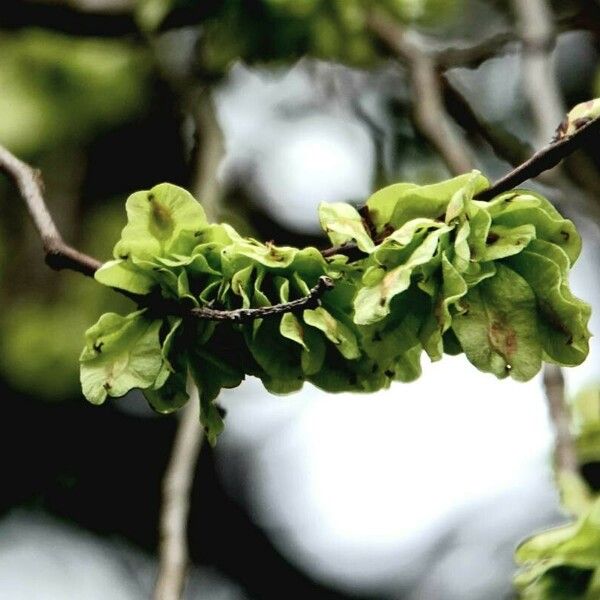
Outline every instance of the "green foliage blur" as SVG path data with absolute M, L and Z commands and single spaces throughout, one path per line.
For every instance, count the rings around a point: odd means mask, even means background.
M 0 36 L 0 115 L 0 141 L 10 149 L 19 155 L 31 156 L 64 143 L 81 143 L 105 128 L 115 126 L 142 108 L 147 100 L 146 87 L 149 65 L 146 55 L 137 48 L 123 41 L 76 38 L 43 30 L 27 30 Z
M 150 62 L 145 52 L 126 41 L 76 38 L 44 30 L 35 29 L 0 34 L 0 142 L 21 157 L 42 166 L 47 163 L 58 164 L 63 174 L 49 174 L 66 188 L 54 199 L 67 201 L 64 213 L 55 205 L 58 220 L 77 232 L 84 250 L 98 256 L 105 256 L 110 252 L 111 242 L 123 226 L 122 200 L 116 198 L 85 212 L 83 224 L 72 211 L 71 194 L 69 178 L 77 177 L 78 166 L 74 169 L 71 160 L 81 160 L 81 149 L 102 133 L 113 129 L 146 110 L 149 97 Z M 84 331 L 88 323 L 109 306 L 122 306 L 124 301 L 116 299 L 115 295 L 74 273 L 45 273 L 40 280 L 35 277 L 43 266 L 39 240 L 23 238 L 24 231 L 9 231 L 6 219 L 0 230 L 2 293 L 0 297 L 3 308 L 0 324 L 0 369 L 3 377 L 18 391 L 53 400 L 72 397 L 78 394 L 77 360 Z M 26 289 L 15 289 L 7 259 L 9 248 L 21 258 L 27 258 L 18 252 L 24 243 L 32 246 L 31 259 L 40 262 L 32 270 Z M 11 207 L 17 223 L 25 222 L 21 204 Z M 2 180 L 0 192 L 8 194 L 10 189 Z
M 109 308 L 127 308 L 131 303 L 91 280 L 74 273 L 51 274 L 57 280 L 51 283 L 53 292 L 45 298 L 34 292 L 25 291 L 16 298 L 2 298 L 5 309 L 0 324 L 0 349 L 3 359 L 0 363 L 3 377 L 17 390 L 52 401 L 59 401 L 77 396 L 80 390 L 77 364 L 83 338 L 90 321 Z M 118 234 L 123 225 L 122 204 L 119 199 L 95 210 L 86 218 L 81 237 L 88 242 L 83 245 L 83 250 L 97 256 L 105 256 L 109 254 L 112 237 Z
M 413 25 L 430 25 L 454 18 L 460 11 L 461 0 L 267 0 L 207 2 L 200 0 L 142 0 L 139 5 L 138 18 L 143 27 L 150 30 L 185 23 L 202 23 L 203 32 L 198 51 L 199 64 L 208 74 L 221 74 L 236 60 L 241 59 L 249 63 L 272 61 L 290 62 L 306 55 L 361 67 L 370 67 L 383 57 L 367 26 L 368 13 L 374 9 L 382 11 L 394 20 Z

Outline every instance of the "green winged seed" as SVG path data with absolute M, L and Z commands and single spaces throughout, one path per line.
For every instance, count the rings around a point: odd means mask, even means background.
M 509 227 L 494 224 L 489 230 L 485 247 L 479 256 L 479 260 L 484 261 L 492 261 L 496 260 L 517 254 L 523 250 L 536 236 L 536 229 L 534 225 L 530 224 L 524 224 L 513 227 Z
M 323 307 L 319 307 L 316 309 L 305 310 L 303 313 L 303 318 L 306 323 L 322 331 L 325 335 L 337 348 L 344 358 L 351 360 L 359 357 L 361 353 L 355 335 L 349 327 L 335 318 Z
M 94 276 L 97 281 L 106 286 L 127 291 L 136 294 L 148 294 L 156 285 L 156 280 L 152 272 L 141 268 L 134 264 L 129 260 L 118 259 L 109 261 L 102 265 L 96 272 Z
M 528 539 L 517 548 L 515 556 L 522 569 L 515 578 L 515 584 L 524 598 L 545 600 L 573 598 L 579 598 L 591 600 L 598 597 L 597 593 L 600 589 L 598 575 L 600 568 L 600 497 L 591 506 L 587 512 L 574 523 L 540 533 Z
M 202 231 L 207 225 L 205 214 L 200 204 L 185 189 L 166 183 L 158 185 L 147 191 L 136 192 L 129 197 L 126 204 L 128 221 L 114 250 L 114 256 L 118 259 L 125 259 L 130 256 L 142 259 L 152 260 L 156 257 L 168 255 L 176 244 L 179 237 L 191 233 L 188 249 L 177 246 L 178 254 L 185 250 L 190 254 L 196 239 L 194 236 Z
M 411 382 L 419 378 L 422 372 L 421 365 L 421 360 L 422 348 L 418 345 L 416 345 L 398 358 L 393 368 L 394 376 L 394 380 L 406 383 Z
M 562 248 L 569 258 L 571 265 L 577 260 L 581 250 L 581 239 L 573 223 L 557 214 L 554 208 L 551 212 L 538 197 L 526 196 L 525 204 L 531 204 L 531 199 L 538 201 L 538 206 L 518 207 L 524 196 L 516 196 L 510 203 L 510 208 L 493 217 L 494 224 L 510 227 L 515 227 L 525 224 L 534 225 L 536 233 L 535 237 L 552 243 Z
M 229 259 L 234 259 L 240 257 L 244 257 L 249 260 L 267 267 L 278 269 L 282 269 L 290 266 L 299 250 L 289 247 L 279 247 L 272 244 L 262 244 L 253 240 L 245 242 L 238 242 L 226 247 L 221 253 Z
M 600 99 L 596 98 L 578 104 L 570 110 L 565 119 L 558 128 L 556 138 L 561 139 L 571 136 L 579 129 L 600 115 Z
M 469 232 L 467 240 L 470 252 L 470 259 L 475 262 L 480 262 L 486 250 L 489 240 L 489 232 L 492 220 L 489 212 L 481 208 L 477 208 L 472 201 L 469 212 Z
M 465 280 L 448 259 L 444 253 L 442 257 L 442 283 L 431 314 L 420 333 L 421 343 L 432 361 L 441 360 L 444 351 L 443 340 L 443 334 L 450 328 L 452 321 L 450 308 L 455 306 L 458 301 L 467 294 L 468 289 Z M 462 309 L 455 312 L 460 313 Z
M 367 201 L 366 205 L 369 211 L 369 217 L 375 226 L 378 233 L 381 233 L 384 228 L 389 224 L 397 204 L 400 199 L 406 192 L 420 187 L 410 183 L 398 183 L 386 187 L 374 193 Z
M 302 370 L 300 362 L 301 347 L 297 342 L 282 336 L 280 330 L 280 317 L 257 320 L 252 331 L 244 331 L 247 345 L 254 359 L 260 367 L 269 377 L 280 380 L 289 379 L 296 379 L 302 376 Z
M 591 311 L 589 305 L 574 297 L 567 286 L 559 264 L 550 259 L 547 254 L 541 254 L 527 250 L 509 260 L 508 264 L 527 281 L 536 296 L 540 338 L 545 353 L 551 360 L 563 365 L 580 365 L 588 354 L 590 334 L 587 327 Z M 559 248 L 555 249 L 562 252 Z
M 182 319 L 178 318 L 173 320 L 173 322 L 169 324 L 170 328 L 162 344 L 161 350 L 162 364 L 153 385 L 153 389 L 160 389 L 164 384 L 170 375 L 176 371 L 176 370 L 171 361 L 172 356 L 170 355 L 174 354 L 177 337 L 181 330 Z
M 282 316 L 279 330 L 282 336 L 297 343 L 305 349 L 308 350 L 308 349 L 304 340 L 304 330 L 298 318 L 293 313 L 287 313 Z
M 218 436 L 224 430 L 224 424 L 220 409 L 215 403 L 222 388 L 234 388 L 240 385 L 244 378 L 244 373 L 207 350 L 202 346 L 187 352 L 190 372 L 199 392 L 200 402 L 200 421 L 204 428 L 207 439 L 213 447 L 216 443 Z
M 537 374 L 541 368 L 542 346 L 537 325 L 537 304 L 533 290 L 521 276 L 507 267 L 499 264 L 495 276 L 484 280 L 476 287 L 469 290 L 462 302 L 464 310 L 453 318 L 452 327 L 469 361 L 482 371 L 492 373 L 501 378 L 509 376 L 521 381 L 527 381 Z
M 470 195 L 474 195 L 490 186 L 489 181 L 478 172 L 470 173 L 439 183 L 408 189 L 401 195 L 397 202 L 390 221 L 392 227 L 397 228 L 415 218 L 445 219 L 446 211 L 453 195 L 467 187 Z
M 148 388 L 153 385 L 161 369 L 163 361 L 159 336 L 161 321 L 147 319 L 141 310 L 125 317 L 112 313 L 108 313 L 102 316 L 97 323 L 86 332 L 86 345 L 80 357 L 81 367 L 81 382 L 84 395 L 91 403 L 102 404 L 107 396 L 121 397 L 133 388 Z
M 301 354 L 301 365 L 303 373 L 308 376 L 318 373 L 321 369 L 325 360 L 326 350 L 326 342 L 321 332 L 315 328 L 308 326 L 303 327 L 302 336 L 303 344 L 304 348 Z
M 359 325 L 367 325 L 381 320 L 390 313 L 390 304 L 394 297 L 408 289 L 410 285 L 412 272 L 415 268 L 426 263 L 432 259 L 438 247 L 439 238 L 445 232 L 445 228 L 441 228 L 429 233 L 422 244 L 415 249 L 406 262 L 386 273 L 377 284 L 359 289 L 354 302 L 355 313 L 354 322 Z
M 374 249 L 375 245 L 364 225 L 362 217 L 354 207 L 345 203 L 330 203 L 322 202 L 319 206 L 319 215 L 321 226 L 331 241 L 333 245 L 342 245 L 348 243 L 355 242 L 362 251 L 369 253 Z
M 144 396 L 153 410 L 161 414 L 169 414 L 180 409 L 188 402 L 189 398 L 186 387 L 187 381 L 187 371 L 171 373 L 160 387 L 152 387 L 143 390 Z

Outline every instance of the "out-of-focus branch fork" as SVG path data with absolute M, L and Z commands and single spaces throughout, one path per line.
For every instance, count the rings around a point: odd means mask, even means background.
M 380 11 L 374 10 L 368 16 L 368 26 L 375 35 L 408 70 L 414 99 L 413 110 L 415 124 L 421 133 L 442 157 L 448 168 L 454 175 L 470 171 L 474 163 L 470 151 L 451 121 L 444 107 L 442 87 L 437 69 L 437 63 L 434 56 L 424 50 L 414 37 L 414 33 L 405 29 Z

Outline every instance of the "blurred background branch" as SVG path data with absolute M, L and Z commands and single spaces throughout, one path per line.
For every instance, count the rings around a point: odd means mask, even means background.
M 187 527 L 190 508 L 190 496 L 198 459 L 204 437 L 200 422 L 200 403 L 198 391 L 194 384 L 189 383 L 189 402 L 180 414 L 170 459 L 162 481 L 162 504 L 159 525 L 159 564 L 154 596 L 155 600 L 180 600 L 184 590 L 189 560 Z
M 535 142 L 538 147 L 547 144 L 556 130 L 556 123 L 560 123 L 566 111 L 556 79 L 555 68 L 551 54 L 556 41 L 556 36 L 552 13 L 546 0 L 513 0 L 513 5 L 517 20 L 517 25 L 522 44 L 522 61 L 523 67 L 522 82 L 523 92 L 527 99 L 531 108 L 537 133 Z
M 368 26 L 376 35 L 409 70 L 413 97 L 412 100 L 415 123 L 421 133 L 441 155 L 449 170 L 454 174 L 466 173 L 472 169 L 473 163 L 466 145 L 459 135 L 446 112 L 443 101 L 442 88 L 435 59 L 426 52 L 416 40 L 411 39 L 411 35 L 415 36 L 414 32 L 407 32 L 383 14 L 373 11 L 368 18 Z

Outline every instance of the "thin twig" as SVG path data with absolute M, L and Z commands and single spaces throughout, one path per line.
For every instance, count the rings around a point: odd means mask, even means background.
M 565 158 L 587 143 L 591 138 L 600 134 L 600 116 L 586 123 L 570 135 L 559 140 L 554 141 L 508 173 L 476 196 L 477 199 L 487 201 L 506 191 L 513 189 L 528 180 L 536 177 L 557 165 Z M 356 257 L 362 253 L 355 243 L 348 243 L 341 246 L 335 246 L 321 251 L 323 256 L 330 257 L 340 254 Z
M 43 183 L 40 172 L 17 158 L 5 148 L 0 145 L 0 169 L 12 180 L 19 191 L 42 242 L 45 255 L 45 261 L 52 268 L 56 270 L 68 269 L 76 271 L 92 278 L 96 270 L 102 265 L 100 261 L 76 250 L 64 242 L 46 205 L 43 195 Z
M 319 304 L 320 299 L 323 294 L 334 287 L 334 283 L 329 277 L 321 276 L 316 284 L 309 292 L 306 296 L 287 302 L 259 308 L 244 308 L 229 310 L 222 310 L 205 307 L 193 308 L 190 312 L 192 316 L 203 319 L 215 321 L 226 321 L 239 322 L 248 321 L 305 309 L 316 308 Z
M 519 33 L 523 44 L 523 70 L 522 87 L 533 114 L 538 143 L 543 145 L 552 138 L 552 142 L 537 152 L 533 156 L 479 195 L 479 199 L 490 199 L 499 193 L 512 189 L 524 181 L 536 177 L 545 171 L 549 171 L 575 150 L 582 146 L 600 131 L 600 121 L 596 119 L 582 125 L 570 136 L 560 139 L 553 138 L 557 123 L 563 119 L 565 112 L 563 102 L 551 56 L 556 34 L 551 9 L 546 0 L 511 0 L 518 20 Z M 563 179 L 558 173 L 550 172 L 545 175 L 558 184 L 565 197 L 568 193 Z
M 162 483 L 162 501 L 159 526 L 159 566 L 153 600 L 179 600 L 183 593 L 188 562 L 187 525 L 190 506 L 190 493 L 193 482 L 195 469 L 203 438 L 203 433 L 199 418 L 199 400 L 197 387 L 191 382 L 188 387 L 190 399 L 181 413 L 169 462 Z
M 473 162 L 464 142 L 454 127 L 444 107 L 442 89 L 435 59 L 422 49 L 410 36 L 412 32 L 405 31 L 402 27 L 379 11 L 372 11 L 367 22 L 369 28 L 408 69 L 414 97 L 413 107 L 415 123 L 421 133 L 438 152 L 452 173 L 459 174 L 472 170 Z
M 512 167 L 516 167 L 531 156 L 533 152 L 531 145 L 523 141 L 505 129 L 500 127 L 495 123 L 489 123 L 483 119 L 471 105 L 463 93 L 445 72 L 441 77 L 445 101 L 449 115 L 471 136 L 475 135 L 487 143 L 498 158 L 509 163 Z
M 498 56 L 499 52 L 503 50 L 508 44 L 518 41 L 518 38 L 513 31 L 502 31 L 471 45 L 462 47 L 452 47 L 433 52 L 433 57 L 438 67 L 446 69 L 455 67 L 472 68 L 477 67 L 485 61 Z
M 559 164 L 562 160 L 584 145 L 589 140 L 600 133 L 600 117 L 588 122 L 569 136 L 551 143 L 497 181 L 489 188 L 479 194 L 478 199 L 489 200 L 499 194 L 512 189 L 524 182 L 535 177 Z

